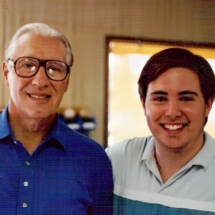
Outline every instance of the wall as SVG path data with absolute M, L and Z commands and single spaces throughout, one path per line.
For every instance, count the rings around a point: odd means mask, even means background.
M 96 117 L 98 125 L 96 130 L 92 133 L 91 137 L 104 145 L 104 107 L 105 101 L 104 97 L 105 69 L 105 35 L 137 37 L 143 37 L 155 39 L 160 39 L 181 40 L 201 42 L 215 42 L 215 35 L 213 19 L 215 20 L 215 0 L 127 0 L 18 0 L 0 0 L 0 27 L 1 31 L 0 38 L 0 60 L 3 60 L 3 55 L 5 47 L 7 43 L 15 31 L 24 24 L 31 22 L 44 22 L 61 31 L 66 35 L 71 43 L 75 59 L 74 65 L 71 70 L 70 85 L 69 89 L 62 102 L 62 106 L 70 105 L 77 106 L 84 105 L 90 107 L 90 114 Z M 4 106 L 8 100 L 8 90 L 4 87 L 2 82 L 0 82 L 0 106 Z

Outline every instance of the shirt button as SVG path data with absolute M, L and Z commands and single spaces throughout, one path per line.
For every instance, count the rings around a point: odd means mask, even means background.
M 22 203 L 22 207 L 25 208 L 27 207 L 27 203 Z
M 29 166 L 30 164 L 30 162 L 26 161 L 26 166 Z
M 24 184 L 24 186 L 28 186 L 28 182 L 26 181 L 22 184 Z

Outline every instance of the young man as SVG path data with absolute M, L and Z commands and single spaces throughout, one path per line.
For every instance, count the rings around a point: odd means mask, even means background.
M 64 35 L 45 24 L 39 23 L 32 23 L 21 27 L 15 34 L 11 40 L 5 54 L 5 60 L 3 63 L 3 77 L 4 83 L 10 88 L 10 94 L 9 103 L 0 116 L 0 214 L 18 214 L 97 214 L 112 214 L 112 174 L 111 165 L 106 154 L 100 145 L 92 140 L 72 130 L 60 121 L 57 112 L 64 93 L 67 89 L 69 84 L 70 71 L 73 61 L 73 57 L 70 45 Z
M 215 90 L 215 81 L 214 74 L 210 66 L 205 59 L 190 52 L 188 50 L 176 48 L 171 48 L 162 51 L 151 57 L 144 67 L 138 81 L 140 98 L 144 111 L 152 136 L 126 140 L 120 143 L 107 148 L 107 152 L 112 163 L 114 179 L 114 214 L 132 215 L 141 214 L 163 215 L 172 214 L 215 214 L 215 191 L 214 187 L 215 169 L 215 141 L 210 135 L 203 131 L 205 125 L 214 100 Z

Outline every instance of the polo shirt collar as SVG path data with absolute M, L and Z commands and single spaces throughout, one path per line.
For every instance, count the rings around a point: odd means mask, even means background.
M 150 171 L 161 181 L 162 181 L 159 171 L 157 167 L 156 158 L 155 160 L 154 154 L 155 144 L 155 140 L 153 136 L 151 136 L 148 141 L 146 145 L 146 147 L 144 151 L 142 156 L 141 161 L 144 161 L 145 163 L 145 164 Z
M 204 136 L 205 140 L 204 144 L 202 148 L 196 156 L 192 159 L 191 164 L 192 165 L 202 165 L 205 169 L 209 165 L 211 161 L 215 156 L 215 142 L 213 138 L 206 132 L 204 132 Z
M 147 143 L 146 142 L 146 147 L 144 151 L 142 156 L 141 161 L 145 160 L 145 161 L 151 157 L 153 154 L 154 156 L 155 141 L 154 137 L 152 135 L 151 137 Z
M 202 148 L 198 153 L 186 166 L 187 169 L 190 165 L 190 167 L 194 165 L 200 165 L 204 167 L 205 168 L 209 165 L 211 161 L 215 156 L 215 142 L 213 138 L 206 132 L 204 132 L 205 141 L 203 146 Z M 141 160 L 141 161 L 145 160 L 143 161 L 149 162 L 149 160 L 153 159 L 154 155 L 155 141 L 154 137 L 152 136 L 149 140 L 143 153 Z

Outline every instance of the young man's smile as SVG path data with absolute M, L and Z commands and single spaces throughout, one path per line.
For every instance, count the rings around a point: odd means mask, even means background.
M 149 127 L 156 140 L 157 147 L 174 148 L 182 148 L 189 149 L 193 148 L 200 149 L 203 143 L 203 134 L 202 127 L 204 127 L 205 119 L 208 115 L 211 108 L 211 104 L 206 105 L 200 88 L 200 85 L 198 77 L 193 71 L 183 68 L 172 68 L 162 74 L 148 85 L 147 93 L 145 103 L 142 102 Z M 186 73 L 186 80 L 184 77 Z M 192 79 L 192 82 L 188 81 Z

